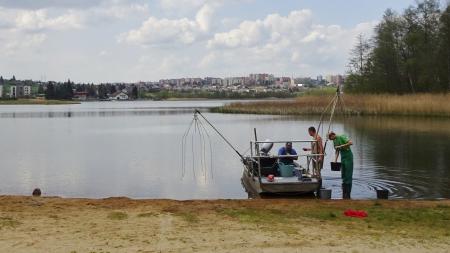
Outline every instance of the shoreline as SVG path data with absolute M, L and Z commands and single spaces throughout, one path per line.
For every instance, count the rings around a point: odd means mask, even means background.
M 101 199 L 69 199 L 51 197 L 0 196 L 0 252 L 7 252 L 181 252 L 262 252 L 290 252 L 300 250 L 318 252 L 369 252 L 392 251 L 413 253 L 418 252 L 446 252 L 450 246 L 450 200 L 423 201 L 405 200 L 374 201 L 370 200 L 297 200 L 289 199 L 249 200 L 188 200 L 184 201 L 168 200 L 131 199 L 121 197 Z M 365 210 L 369 214 L 367 219 L 348 218 L 342 214 L 347 209 Z
M 59 100 L 55 100 L 35 99 L 11 99 L 4 100 L 0 99 L 0 106 L 3 105 L 56 105 L 75 104 L 80 104 L 80 102 L 79 101 Z

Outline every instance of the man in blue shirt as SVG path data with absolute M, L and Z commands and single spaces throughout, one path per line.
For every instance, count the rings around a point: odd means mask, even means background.
M 280 162 L 284 164 L 294 164 L 294 160 L 298 160 L 298 158 L 296 150 L 292 148 L 292 144 L 291 142 L 287 142 L 285 146 L 286 147 L 281 147 L 278 152 L 279 157 L 280 156 L 291 155 L 296 157 L 284 157 L 279 159 L 279 163 Z

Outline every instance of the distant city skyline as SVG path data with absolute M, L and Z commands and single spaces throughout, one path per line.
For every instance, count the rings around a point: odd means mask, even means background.
M 302 77 L 345 73 L 350 50 L 358 33 L 370 37 L 374 27 L 381 18 L 385 9 L 391 8 L 398 12 L 414 4 L 415 0 L 380 1 L 342 0 L 337 1 L 313 0 L 298 1 L 294 0 L 276 1 L 236 0 L 134 0 L 53 0 L 27 1 L 0 0 L 0 74 L 9 79 L 12 75 L 22 79 L 65 81 L 69 78 L 76 82 L 134 82 L 186 77 L 219 77 L 246 76 L 251 73 L 272 73 L 276 76 Z

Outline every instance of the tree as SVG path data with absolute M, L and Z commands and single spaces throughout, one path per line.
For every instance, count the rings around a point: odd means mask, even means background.
M 40 85 L 39 84 L 37 93 L 40 94 L 44 94 L 45 93 L 43 85 Z
M 98 86 L 98 95 L 99 99 L 106 99 L 108 97 L 107 94 L 107 89 L 105 85 L 102 84 Z
M 346 82 L 347 88 L 352 91 L 404 93 L 443 91 L 449 90 L 450 84 L 450 12 L 449 7 L 441 14 L 438 0 L 425 0 L 406 9 L 401 16 L 389 9 L 385 11 L 382 21 L 375 27 L 375 34 L 370 43 L 364 41 L 362 35 L 358 36 L 356 45 L 352 51 L 349 63 L 350 72 Z
M 93 84 L 89 84 L 91 85 L 87 85 L 87 89 L 88 97 L 94 98 L 97 97 L 97 93 L 95 88 Z
M 375 46 L 370 60 L 373 65 L 370 75 L 371 83 L 371 92 L 401 92 L 402 90 L 399 84 L 401 84 L 399 57 L 399 50 L 400 32 L 400 20 L 397 14 L 388 8 L 381 23 L 376 28 L 376 34 L 374 40 Z
M 138 90 L 136 86 L 133 86 L 131 94 L 131 98 L 133 99 L 137 99 L 138 97 Z
M 442 91 L 450 91 L 450 31 L 450 3 L 440 17 L 439 28 L 439 61 L 438 69 L 439 73 L 439 81 L 440 85 L 439 90 Z
M 369 63 L 371 48 L 368 40 L 364 38 L 363 34 L 359 34 L 357 38 L 357 43 L 354 48 L 351 52 L 349 67 L 349 77 L 350 79 L 348 83 L 350 87 L 347 87 L 351 90 L 355 91 L 362 90 L 366 89 L 365 84 L 365 77 L 369 70 Z
M 116 92 L 117 90 L 116 91 L 116 86 L 114 85 L 110 85 L 109 88 L 109 93 L 112 94 Z
M 45 98 L 48 99 L 56 99 L 55 87 L 53 83 L 51 82 L 50 81 L 47 85 L 45 92 Z

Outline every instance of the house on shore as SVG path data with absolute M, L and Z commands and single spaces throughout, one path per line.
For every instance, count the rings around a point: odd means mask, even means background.
M 30 97 L 31 95 L 31 86 L 27 85 L 12 85 L 10 86 L 9 97 L 12 98 L 19 98 Z
M 111 100 L 129 100 L 129 97 L 125 92 L 121 91 L 117 91 L 119 92 L 116 92 L 110 95 L 109 98 Z
M 82 101 L 86 101 L 88 97 L 88 92 L 80 91 L 82 92 L 74 92 L 74 94 L 73 99 Z

